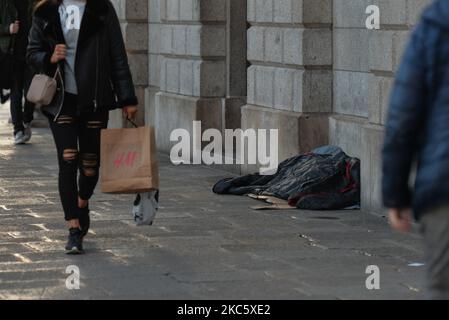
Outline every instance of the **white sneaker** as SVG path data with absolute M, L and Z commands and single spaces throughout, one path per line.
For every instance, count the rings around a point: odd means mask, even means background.
M 29 124 L 24 124 L 24 142 L 28 142 L 30 141 L 32 136 L 31 123 L 27 123 Z
M 14 144 L 17 145 L 24 144 L 25 142 L 25 136 L 23 132 L 21 131 L 20 131 L 16 133 L 14 137 Z

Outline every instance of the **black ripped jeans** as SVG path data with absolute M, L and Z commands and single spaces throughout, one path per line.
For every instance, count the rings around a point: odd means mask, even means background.
M 64 104 L 61 112 L 56 122 L 50 119 L 50 124 L 57 150 L 59 166 L 59 192 L 66 220 L 68 221 L 80 218 L 79 217 L 78 197 L 84 200 L 89 200 L 93 194 L 99 178 L 100 156 L 100 138 L 101 130 L 107 127 L 109 116 L 109 111 L 102 111 L 94 112 L 93 110 L 85 112 L 78 112 L 77 103 L 77 96 L 66 93 Z

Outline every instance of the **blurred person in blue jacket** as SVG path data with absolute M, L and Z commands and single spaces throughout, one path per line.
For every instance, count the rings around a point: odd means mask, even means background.
M 383 152 L 383 176 L 382 189 L 384 204 L 389 210 L 389 216 L 392 227 L 402 232 L 409 232 L 412 227 L 413 214 L 420 223 L 425 245 L 425 253 L 427 262 L 429 291 L 432 299 L 449 299 L 449 0 L 435 0 L 424 12 L 420 21 L 414 30 L 396 77 L 388 114 Z M 410 176 L 416 163 L 416 177 L 413 188 L 410 185 Z

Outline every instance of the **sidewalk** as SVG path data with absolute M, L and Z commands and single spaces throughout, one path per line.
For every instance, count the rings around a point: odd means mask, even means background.
M 157 299 L 412 299 L 423 298 L 424 267 L 408 267 L 410 263 L 422 262 L 421 245 L 419 234 L 404 236 L 392 232 L 384 217 L 358 211 L 324 212 L 291 211 L 257 212 L 248 208 L 258 202 L 245 197 L 217 196 L 211 192 L 212 185 L 219 179 L 230 174 L 212 168 L 193 166 L 173 167 L 166 156 L 160 156 L 161 192 L 161 209 L 154 226 L 139 228 L 134 226 L 131 215 L 132 196 L 114 196 L 97 193 L 91 204 L 93 223 L 92 232 L 86 240 L 87 255 L 81 256 L 66 256 L 62 251 L 67 233 L 58 199 L 56 155 L 49 129 L 36 129 L 30 145 L 12 147 L 11 129 L 7 123 L 8 106 L 0 106 L 0 299 L 114 299 L 118 298 Z M 380 290 L 368 291 L 365 286 L 365 268 L 371 264 L 380 267 Z M 78 265 L 81 275 L 81 290 L 68 290 L 65 285 L 68 265 Z

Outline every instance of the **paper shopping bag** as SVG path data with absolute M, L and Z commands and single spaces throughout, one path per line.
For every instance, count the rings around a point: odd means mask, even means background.
M 146 126 L 147 127 L 116 129 L 106 129 L 101 131 L 101 188 L 102 192 L 116 194 L 121 193 L 128 194 L 141 193 L 159 189 L 159 174 L 157 160 L 154 128 Z

